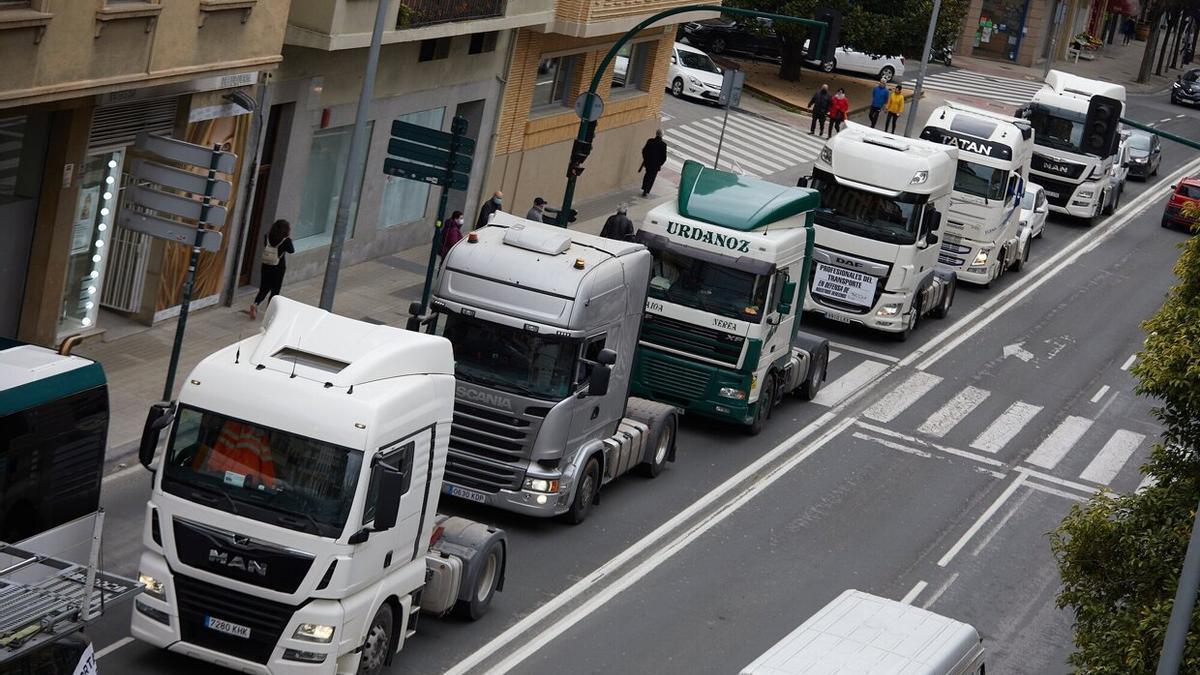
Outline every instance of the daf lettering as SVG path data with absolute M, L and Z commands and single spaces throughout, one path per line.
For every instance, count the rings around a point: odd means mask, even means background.
M 227 552 L 213 548 L 208 552 L 208 563 L 218 565 L 265 577 L 267 573 L 267 565 L 254 560 L 246 558 L 240 555 L 231 555 Z
M 865 267 L 864 263 L 856 260 L 842 257 L 834 255 L 833 257 L 835 263 L 842 266 L 860 268 Z

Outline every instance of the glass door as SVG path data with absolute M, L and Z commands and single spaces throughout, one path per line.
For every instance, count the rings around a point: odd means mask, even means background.
M 58 327 L 58 339 L 94 327 L 99 309 L 100 295 L 106 263 L 110 253 L 108 249 L 119 197 L 120 179 L 124 156 L 124 148 L 91 153 L 81 169 L 79 194 L 75 210 L 69 256 Z

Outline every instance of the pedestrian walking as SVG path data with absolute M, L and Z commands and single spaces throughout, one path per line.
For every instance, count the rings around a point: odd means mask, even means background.
M 667 158 L 667 145 L 663 139 L 663 133 L 661 129 L 656 131 L 655 137 L 648 139 L 642 150 L 642 163 L 639 168 L 639 172 L 645 171 L 642 182 L 642 197 L 648 196 L 656 179 L 657 174 L 666 162 Z
M 832 101 L 827 84 L 822 84 L 820 89 L 816 91 L 810 100 L 808 107 L 811 117 L 810 130 L 809 134 L 812 136 L 819 126 L 821 135 L 825 135 L 826 120 L 830 107 Z
M 1123 45 L 1128 45 L 1132 39 L 1135 33 L 1136 25 L 1132 17 L 1126 17 L 1122 25 Z
M 281 292 L 282 281 L 286 268 L 286 255 L 295 251 L 290 235 L 291 227 L 287 220 L 280 219 L 274 222 L 264 240 L 264 245 L 260 258 L 260 288 L 248 311 L 251 319 L 257 319 L 259 306 L 264 299 L 268 300 Z
M 627 215 L 627 204 L 619 205 L 616 213 L 608 218 L 602 228 L 600 236 L 605 238 L 623 241 L 634 241 L 634 229 L 632 221 Z
M 872 99 L 869 114 L 870 123 L 872 128 L 875 128 L 879 119 L 882 110 L 886 104 L 890 93 L 888 86 L 887 80 L 881 79 L 872 92 Z
M 503 195 L 501 191 L 496 191 L 493 195 L 491 199 L 484 203 L 480 210 L 474 229 L 479 229 L 487 225 L 492 215 L 496 212 L 501 210 Z
M 843 88 L 839 88 L 832 98 L 830 110 L 830 135 L 841 130 L 843 124 L 848 117 L 849 109 L 849 102 L 846 96 Z
M 886 108 L 885 132 L 896 133 L 896 128 L 899 117 L 903 114 L 905 102 L 902 90 L 902 85 L 896 84 L 894 89 L 889 95 Z
M 544 222 L 546 200 L 540 197 L 536 197 L 534 200 L 533 205 L 527 213 L 526 219 L 540 223 Z
M 450 218 L 443 225 L 443 233 L 441 247 L 439 253 L 439 258 L 443 261 L 452 247 L 462 239 L 463 212 L 457 210 L 452 213 Z

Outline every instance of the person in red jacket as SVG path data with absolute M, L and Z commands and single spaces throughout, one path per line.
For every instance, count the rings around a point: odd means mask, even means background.
M 840 131 L 848 116 L 849 106 L 849 101 L 845 94 L 844 89 L 839 88 L 832 98 L 830 109 L 831 133 Z

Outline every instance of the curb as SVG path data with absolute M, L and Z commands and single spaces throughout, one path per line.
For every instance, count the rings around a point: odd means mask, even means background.
M 745 90 L 751 91 L 758 97 L 776 105 L 790 112 L 811 116 L 807 108 L 798 106 L 794 102 L 787 100 L 766 92 L 754 86 L 747 82 L 743 85 Z M 847 116 L 865 112 L 870 109 L 870 104 L 852 107 L 848 110 Z M 906 103 L 910 102 L 913 96 L 910 88 L 904 95 Z M 922 93 L 924 98 L 925 92 Z

